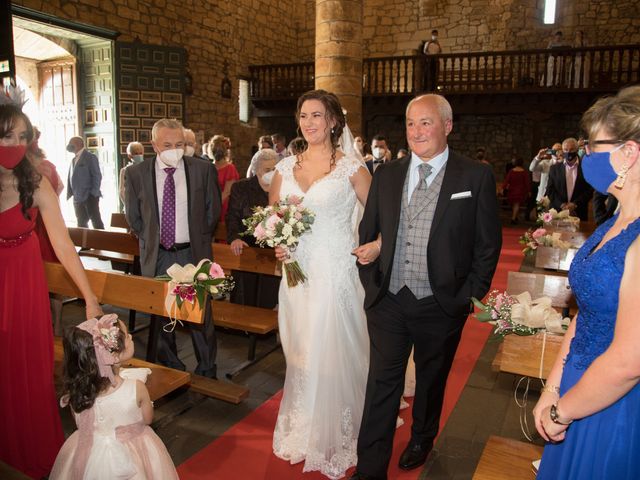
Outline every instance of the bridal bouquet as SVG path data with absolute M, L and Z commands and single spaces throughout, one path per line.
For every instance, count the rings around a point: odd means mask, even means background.
M 197 265 L 189 264 L 183 266 L 174 264 L 166 270 L 168 274 L 156 277 L 156 279 L 169 282 L 168 291 L 165 300 L 165 307 L 169 315 L 171 332 L 174 328 L 177 321 L 172 315 L 176 307 L 180 309 L 185 301 L 193 305 L 196 300 L 200 309 L 204 309 L 206 300 L 209 295 L 222 294 L 230 292 L 235 287 L 232 276 L 226 276 L 220 265 L 204 258 Z
M 534 231 L 530 230 L 526 231 L 519 239 L 519 243 L 526 246 L 525 247 L 522 252 L 526 255 L 530 255 L 540 246 L 546 246 L 555 248 L 566 249 L 571 248 L 571 243 L 561 240 L 561 233 L 557 232 L 549 234 L 545 228 L 539 228 Z
M 301 235 L 310 230 L 316 215 L 302 205 L 302 198 L 291 195 L 272 206 L 254 208 L 253 215 L 243 220 L 243 224 L 248 228 L 244 235 L 252 235 L 261 247 L 273 247 L 282 246 L 290 252 L 295 251 Z M 295 259 L 289 259 L 283 263 L 283 269 L 286 276 L 288 286 L 292 287 L 306 280 L 306 276 Z
M 473 304 L 481 311 L 474 315 L 480 322 L 487 322 L 495 326 L 494 334 L 501 337 L 511 333 L 523 336 L 532 335 L 544 330 L 551 333 L 563 334 L 569 324 L 569 318 L 565 318 L 551 306 L 551 300 L 548 296 L 533 300 L 527 291 L 515 296 L 510 295 L 505 292 L 501 293 L 497 290 L 492 290 L 484 303 L 472 297 Z

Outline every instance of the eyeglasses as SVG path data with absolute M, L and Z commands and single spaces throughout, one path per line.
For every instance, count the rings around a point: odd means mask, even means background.
M 619 145 L 625 143 L 625 141 L 624 140 L 612 139 L 605 139 L 603 140 L 597 140 L 586 142 L 585 143 L 585 150 L 587 154 L 591 154 L 592 152 L 592 146 L 599 145 Z

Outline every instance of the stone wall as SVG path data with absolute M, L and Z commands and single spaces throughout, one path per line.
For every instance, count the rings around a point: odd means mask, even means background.
M 553 32 L 563 30 L 567 42 L 572 43 L 575 30 L 584 30 L 587 45 L 604 45 L 640 43 L 640 19 L 636 14 L 638 6 L 637 0 L 622 0 L 615 2 L 586 2 L 578 0 L 570 0 L 559 2 L 555 25 L 543 25 L 543 0 L 364 0 L 364 57 L 407 55 L 414 54 L 429 37 L 432 29 L 438 29 L 444 53 L 539 48 L 545 48 Z
M 64 19 L 110 29 L 120 32 L 119 41 L 132 41 L 138 38 L 145 44 L 180 46 L 186 49 L 189 57 L 189 69 L 193 77 L 193 94 L 186 98 L 186 117 L 188 125 L 195 130 L 204 130 L 206 139 L 216 133 L 224 133 L 233 139 L 235 157 L 242 171 L 250 158 L 251 148 L 261 134 L 272 133 L 269 126 L 263 127 L 255 120 L 246 125 L 238 121 L 237 79 L 249 76 L 248 66 L 256 64 L 289 63 L 313 59 L 313 32 L 314 16 L 310 20 L 306 9 L 315 4 L 311 0 L 236 0 L 232 2 L 211 2 L 207 0 L 184 0 L 177 2 L 166 0 L 76 0 L 72 2 L 63 0 L 15 0 L 14 3 Z M 232 82 L 232 99 L 222 99 L 220 89 L 225 61 L 228 63 L 228 75 Z

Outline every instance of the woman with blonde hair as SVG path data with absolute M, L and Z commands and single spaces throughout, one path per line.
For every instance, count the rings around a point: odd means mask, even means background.
M 585 179 L 599 192 L 612 194 L 620 203 L 619 213 L 600 226 L 577 253 L 569 273 L 570 284 L 578 302 L 579 312 L 570 325 L 557 358 L 534 412 L 537 430 L 547 442 L 537 479 L 636 479 L 640 478 L 640 356 L 638 345 L 640 334 L 638 286 L 640 282 L 640 85 L 621 90 L 616 96 L 599 99 L 583 116 L 583 126 L 589 135 L 589 144 L 581 165 Z

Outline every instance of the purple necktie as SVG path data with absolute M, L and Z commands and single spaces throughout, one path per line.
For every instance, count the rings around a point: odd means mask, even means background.
M 173 175 L 176 169 L 177 168 L 163 168 L 167 175 L 164 184 L 162 209 L 161 230 L 160 237 L 161 245 L 168 249 L 174 245 L 175 241 L 175 202 L 176 198 L 175 189 L 175 183 Z

